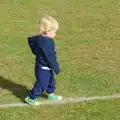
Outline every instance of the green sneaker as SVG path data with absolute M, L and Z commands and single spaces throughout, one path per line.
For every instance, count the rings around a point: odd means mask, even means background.
M 62 100 L 63 99 L 62 96 L 58 96 L 53 94 L 52 95 L 48 95 L 48 98 L 46 99 L 51 100 Z
M 28 95 L 25 99 L 26 102 L 31 105 L 40 105 L 40 103 L 35 100 L 34 100 L 30 98 L 29 97 Z

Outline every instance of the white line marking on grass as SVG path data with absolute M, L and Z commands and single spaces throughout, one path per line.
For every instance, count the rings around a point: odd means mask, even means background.
M 114 94 L 116 95 L 106 96 L 101 96 L 87 97 L 83 97 L 71 98 L 67 98 L 60 101 L 46 101 L 48 100 L 44 101 L 40 101 L 40 105 L 48 105 L 53 104 L 51 105 L 58 104 L 73 103 L 83 102 L 86 101 L 86 102 L 98 100 L 112 99 L 116 99 L 120 98 L 120 94 Z M 11 104 L 2 104 L 1 103 L 0 108 L 13 107 L 18 107 L 29 106 L 31 106 L 26 103 L 13 103 Z

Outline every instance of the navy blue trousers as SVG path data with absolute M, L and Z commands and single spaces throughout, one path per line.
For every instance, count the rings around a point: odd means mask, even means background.
M 50 93 L 54 93 L 54 92 L 56 88 L 55 85 L 56 87 L 56 82 L 53 71 L 51 70 L 46 70 L 42 69 L 39 65 L 36 65 L 35 68 L 35 75 L 37 80 L 36 81 L 32 90 L 30 91 L 29 96 L 31 99 L 35 99 L 37 97 L 41 95 L 45 92 L 46 92 L 50 94 Z

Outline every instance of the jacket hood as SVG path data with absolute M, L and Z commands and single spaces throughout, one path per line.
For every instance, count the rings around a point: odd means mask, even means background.
M 37 51 L 37 36 L 31 36 L 33 37 L 28 37 L 28 43 L 31 50 L 34 55 L 36 55 Z

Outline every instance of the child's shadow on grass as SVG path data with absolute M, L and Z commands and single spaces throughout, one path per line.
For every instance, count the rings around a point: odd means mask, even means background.
M 1 76 L 0 77 L 0 88 L 5 89 L 12 92 L 12 94 L 19 98 L 21 101 L 25 101 L 24 100 L 27 95 L 29 91 L 30 90 L 25 87 L 25 86 L 12 82 L 12 80 L 7 79 Z
M 23 102 L 24 102 L 25 97 L 26 97 L 30 90 L 24 86 L 16 83 L 12 82 L 12 80 L 7 79 L 1 76 L 0 77 L 0 88 L 5 89 L 12 92 L 13 95 L 17 97 Z M 43 94 L 41 97 L 46 98 L 47 96 Z

